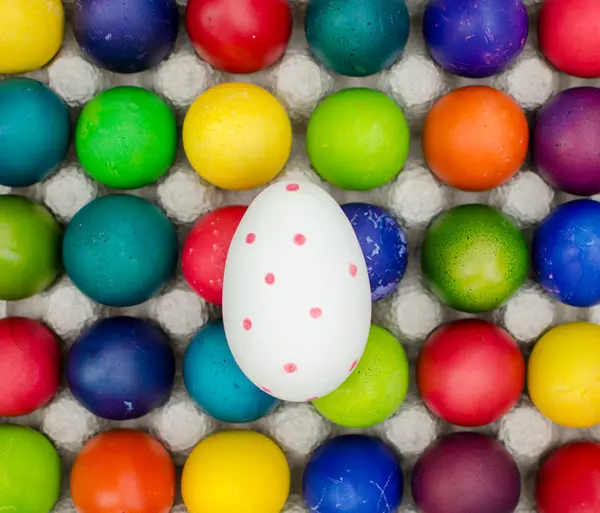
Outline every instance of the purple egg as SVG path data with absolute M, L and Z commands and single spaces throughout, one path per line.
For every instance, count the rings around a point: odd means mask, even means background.
M 557 94 L 544 104 L 538 113 L 533 134 L 533 156 L 540 175 L 552 186 L 568 193 L 581 196 L 588 196 L 600 193 L 600 89 L 592 87 L 576 87 Z
M 515 510 L 519 500 L 521 488 L 521 478 L 516 462 L 503 446 L 493 438 L 475 432 L 460 432 L 441 437 L 430 445 L 416 463 L 412 476 L 412 491 L 415 502 L 422 513 L 511 513 Z

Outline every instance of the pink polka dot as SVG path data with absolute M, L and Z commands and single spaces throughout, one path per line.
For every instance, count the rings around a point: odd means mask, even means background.
M 350 367 L 349 372 L 352 372 L 356 367 L 358 363 L 358 359 L 353 361 Z
M 322 314 L 322 312 L 321 308 L 314 307 L 316 308 L 310 308 L 310 316 L 315 319 L 320 318 Z
M 300 187 L 299 184 L 293 183 L 291 184 L 289 184 L 286 186 L 286 190 L 292 192 L 298 191 Z
M 306 237 L 302 234 L 296 234 L 294 237 L 294 244 L 300 246 L 304 245 L 306 241 Z
M 357 266 L 354 264 L 350 264 L 349 269 L 350 274 L 353 278 L 354 277 L 357 275 Z
M 252 327 L 252 321 L 248 318 L 247 318 L 243 320 L 243 328 L 245 331 L 249 331 Z
M 269 388 L 265 387 L 262 387 L 261 385 L 260 389 L 266 393 L 269 394 L 271 394 L 271 390 Z
M 253 233 L 248 233 L 246 237 L 246 243 L 249 244 L 253 244 L 256 239 L 256 235 Z
M 274 274 L 272 273 L 267 273 L 265 276 L 265 283 L 269 285 L 270 285 L 274 284 L 275 280 Z
M 297 371 L 297 366 L 293 363 L 288 363 L 284 364 L 283 368 L 286 373 L 293 373 Z
M 317 400 L 318 398 L 318 396 L 313 396 L 315 397 L 312 397 L 306 400 L 307 402 L 311 402 Z

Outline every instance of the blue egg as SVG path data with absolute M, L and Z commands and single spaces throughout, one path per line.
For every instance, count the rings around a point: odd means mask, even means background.
M 429 0 L 424 11 L 423 30 L 426 44 L 433 59 L 444 69 L 459 76 L 475 78 L 487 77 L 501 72 L 514 62 L 523 49 L 528 36 L 529 24 L 527 12 L 522 0 Z
M 339 74 L 358 77 L 372 75 L 392 65 L 401 55 L 408 39 L 410 25 L 408 11 L 404 0 L 311 0 L 308 4 L 305 23 L 306 36 L 310 47 L 315 56 L 327 67 Z
M 405 232 L 390 213 L 377 206 L 365 203 L 348 203 L 341 207 L 352 225 L 361 247 L 367 266 L 371 289 L 372 300 L 376 301 L 391 293 L 403 277 L 408 263 L 408 244 Z
M 555 209 L 544 219 L 535 232 L 532 245 L 532 263 L 535 278 L 552 297 L 568 305 L 579 307 L 589 307 L 600 303 L 600 203 L 590 199 L 579 199 L 562 204 Z
M 66 105 L 50 88 L 38 81 L 27 78 L 10 78 L 0 82 L 0 185 L 11 187 L 25 187 L 40 182 L 55 172 L 65 157 L 69 146 L 70 126 L 69 113 Z
M 123 420 L 139 418 L 164 403 L 168 398 L 172 390 L 175 373 L 175 357 L 167 337 L 160 329 L 150 322 L 132 317 L 112 317 L 99 320 L 81 334 L 71 347 L 66 360 L 66 372 L 68 384 L 75 398 L 87 409 L 97 416 L 111 420 Z
M 132 73 L 144 71 L 157 65 L 173 51 L 179 30 L 179 16 L 175 0 L 77 0 L 74 5 L 73 18 L 73 26 L 76 39 L 83 51 L 96 65 L 118 73 Z
M 78 211 L 66 228 L 63 243 L 63 261 L 66 272 L 74 284 L 87 296 L 97 302 L 109 306 L 120 307 L 131 306 L 144 302 L 157 293 L 174 274 L 178 257 L 178 243 L 175 228 L 159 208 L 144 199 L 130 195 L 109 195 L 94 200 Z
M 320 513 L 337 513 L 341 512 L 364 513 L 393 513 L 401 503 L 403 491 L 403 481 L 402 470 L 393 450 L 378 439 L 362 435 L 346 435 L 328 440 L 312 454 L 305 469 L 303 479 L 303 494 L 308 510 Z
M 200 330 L 191 341 L 185 353 L 183 364 L 184 382 L 189 394 L 202 410 L 219 420 L 231 423 L 242 423 L 251 422 L 262 417 L 278 404 L 278 400 L 262 391 L 247 378 L 237 364 L 228 346 L 222 321 L 217 321 L 209 324 Z

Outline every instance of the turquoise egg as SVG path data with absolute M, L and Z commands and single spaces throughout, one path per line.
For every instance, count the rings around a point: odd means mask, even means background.
M 11 78 L 0 82 L 0 185 L 11 187 L 25 187 L 37 183 L 51 175 L 59 166 L 65 157 L 69 146 L 70 124 L 67 106 L 50 88 L 38 81 L 27 78 Z
M 310 0 L 306 14 L 305 29 L 308 42 L 313 53 L 325 66 L 342 75 L 358 77 L 372 75 L 392 65 L 401 55 L 408 39 L 409 31 L 409 14 L 404 0 Z
M 109 195 L 97 199 L 83 207 L 68 224 L 63 241 L 63 263 L 69 278 L 89 298 L 104 305 L 118 307 L 132 306 L 144 302 L 157 293 L 174 274 L 178 258 L 178 243 L 174 226 L 159 208 L 144 199 L 129 195 Z
M 209 324 L 200 330 L 192 340 L 186 350 L 183 363 L 184 382 L 188 392 L 192 398 L 203 411 L 221 421 L 232 423 L 244 423 L 253 421 L 262 417 L 278 404 L 278 400 L 261 390 L 246 377 L 237 364 L 228 346 L 222 321 L 217 321 Z

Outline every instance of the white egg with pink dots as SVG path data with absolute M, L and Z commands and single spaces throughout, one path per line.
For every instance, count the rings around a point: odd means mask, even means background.
M 314 400 L 331 392 L 341 385 L 355 368 L 365 349 L 371 322 L 371 294 L 366 265 L 360 246 L 350 222 L 335 200 L 319 186 L 307 181 L 282 181 L 269 186 L 252 202 L 238 227 L 228 252 L 223 283 L 223 319 L 227 340 L 237 364 L 251 381 L 268 393 L 282 400 L 301 402 Z

